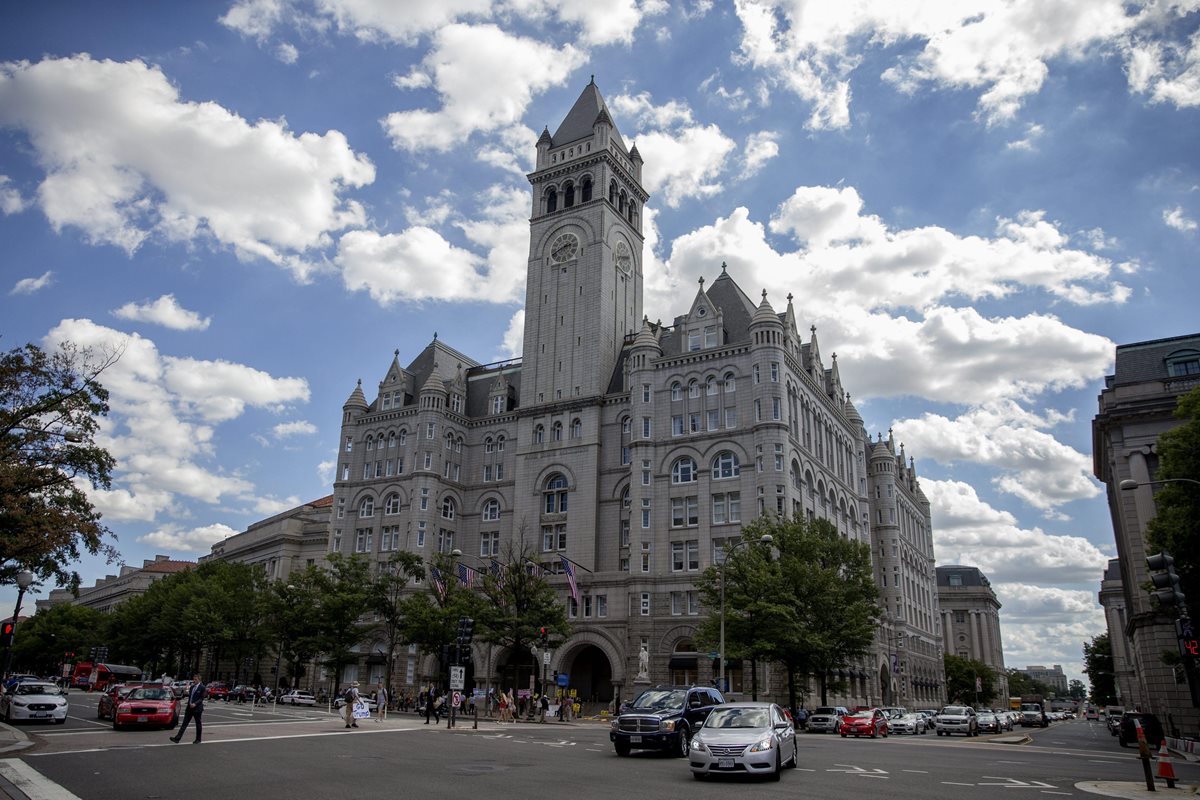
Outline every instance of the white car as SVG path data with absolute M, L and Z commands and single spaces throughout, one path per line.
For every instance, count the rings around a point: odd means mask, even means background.
M 897 718 L 888 720 L 889 733 L 921 735 L 926 733 L 928 729 L 928 725 L 926 717 L 922 714 L 918 713 L 905 714 Z
M 310 692 L 296 691 L 292 691 L 280 697 L 279 703 L 284 704 L 312 706 L 316 706 L 316 699 Z
M 373 712 L 376 710 L 376 703 L 374 699 L 365 695 L 360 695 L 359 702 L 365 703 L 369 709 Z M 334 709 L 338 710 L 342 709 L 345 704 L 345 701 L 344 697 L 339 697 L 333 702 Z
M 0 716 L 9 723 L 19 720 L 29 720 L 52 721 L 57 724 L 65 723 L 69 708 L 65 692 L 55 684 L 46 682 L 23 682 L 15 685 L 0 698 Z

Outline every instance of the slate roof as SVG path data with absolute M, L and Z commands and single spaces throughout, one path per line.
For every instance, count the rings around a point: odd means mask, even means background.
M 592 136 L 594 124 L 602 111 L 606 113 L 611 121 L 611 115 L 593 79 L 585 88 L 567 115 L 554 133 L 552 139 L 555 147 Z M 628 154 L 628 149 L 624 143 L 614 122 L 612 129 L 612 139 L 623 153 Z
M 1150 381 L 1163 380 L 1168 377 L 1166 368 L 1165 359 L 1174 352 L 1180 350 L 1200 350 L 1200 334 L 1187 335 L 1122 345 L 1118 345 L 1116 352 L 1115 373 L 1107 380 L 1110 386 L 1135 384 Z
M 990 583 L 978 568 L 969 566 L 956 565 L 936 566 L 937 587 L 950 587 L 949 578 L 951 574 L 959 574 L 962 579 L 962 587 L 990 587 Z

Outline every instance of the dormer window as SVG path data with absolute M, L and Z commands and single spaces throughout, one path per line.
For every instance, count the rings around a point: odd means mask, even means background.
M 697 351 L 701 349 L 701 333 L 699 329 L 692 329 L 687 332 L 687 351 L 692 352 Z
M 1166 357 L 1167 373 L 1169 377 L 1182 377 L 1200 374 L 1200 351 L 1192 349 L 1177 350 Z

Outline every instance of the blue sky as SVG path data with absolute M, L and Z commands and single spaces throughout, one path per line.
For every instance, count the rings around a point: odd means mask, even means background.
M 1007 665 L 1058 664 L 1078 678 L 1082 643 L 1104 629 L 1095 593 L 1114 543 L 1102 491 L 1091 475 L 1090 419 L 1116 344 L 1196 332 L 1194 261 L 1200 216 L 1200 4 L 1193 0 L 958 0 L 946 3 L 605 0 L 447 0 L 438 4 L 376 0 L 229 0 L 211 3 L 5 3 L 0 21 L 0 346 L 76 341 L 124 351 L 104 380 L 114 398 L 103 440 L 119 459 L 112 492 L 95 494 L 128 564 L 162 553 L 189 560 L 248 523 L 330 492 L 340 407 L 360 377 L 368 388 L 383 376 L 395 348 L 408 361 L 435 335 L 482 362 L 519 355 L 528 227 L 528 173 L 542 126 L 556 127 L 593 74 L 623 136 L 643 153 L 647 188 L 646 314 L 668 320 L 687 308 L 699 277 L 714 279 L 723 263 L 752 297 L 765 288 L 777 309 L 793 292 L 799 319 L 816 327 L 872 433 L 892 430 L 916 461 L 933 508 L 938 562 L 981 566 L 1000 596 Z M 80 567 L 87 584 L 115 568 L 86 560 Z

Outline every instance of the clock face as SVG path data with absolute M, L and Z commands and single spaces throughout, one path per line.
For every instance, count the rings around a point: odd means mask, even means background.
M 573 234 L 565 233 L 557 237 L 554 241 L 551 247 L 551 256 L 554 261 L 560 263 L 576 258 L 579 248 L 578 240 Z
M 620 242 L 617 246 L 614 261 L 618 269 L 627 275 L 631 272 L 632 258 L 628 248 L 624 242 Z

